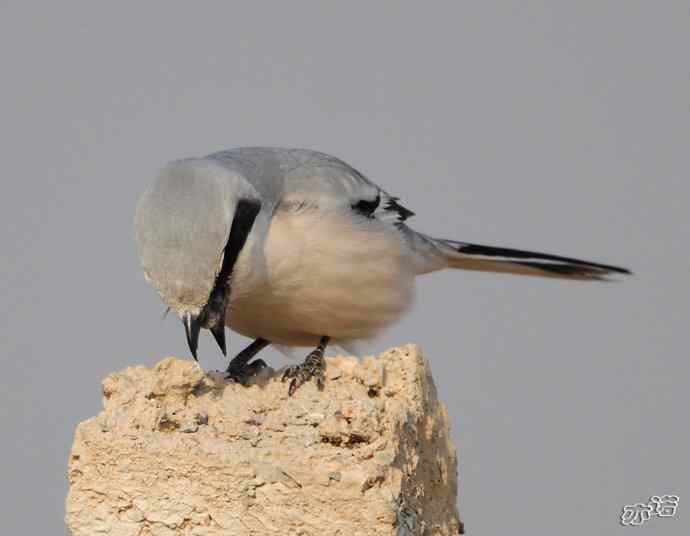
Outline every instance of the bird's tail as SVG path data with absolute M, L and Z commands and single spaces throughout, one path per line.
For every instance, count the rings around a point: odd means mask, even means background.
M 404 225 L 399 225 L 400 229 L 414 252 L 414 264 L 416 273 L 421 274 L 445 268 L 454 268 L 467 270 L 495 272 L 567 279 L 606 280 L 613 274 L 630 274 L 630 270 L 620 267 L 572 258 L 543 253 L 476 244 L 436 238 L 417 232 Z
M 572 258 L 543 253 L 482 245 L 443 239 L 431 239 L 435 245 L 446 259 L 448 267 L 467 270 L 512 273 L 516 274 L 569 279 L 606 280 L 610 274 L 630 274 L 631 272 L 625 268 Z

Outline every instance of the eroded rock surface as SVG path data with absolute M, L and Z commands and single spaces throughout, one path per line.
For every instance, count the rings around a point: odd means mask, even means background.
M 153 368 L 131 367 L 109 376 L 103 381 L 104 411 L 78 425 L 70 458 L 66 521 L 74 536 L 281 535 L 401 536 L 458 534 L 456 452 L 449 436 L 447 411 L 438 401 L 428 365 L 417 345 L 408 345 L 385 352 L 377 358 L 338 357 L 327 359 L 326 388 L 320 392 L 312 382 L 301 387 L 293 397 L 287 397 L 287 384 L 280 382 L 280 374 L 266 368 L 248 387 L 225 382 L 219 373 L 204 373 L 194 361 L 166 358 Z

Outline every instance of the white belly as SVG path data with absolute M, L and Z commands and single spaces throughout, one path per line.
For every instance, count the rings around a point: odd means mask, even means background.
M 411 305 L 414 287 L 414 273 L 406 259 L 408 252 L 398 232 L 387 225 L 374 220 L 353 220 L 347 215 L 324 215 L 316 211 L 306 210 L 298 214 L 278 211 L 271 222 L 262 255 L 254 253 L 254 261 L 249 263 L 250 254 L 240 256 L 233 273 L 231 297 L 227 317 L 230 329 L 252 338 L 260 337 L 277 344 L 297 346 L 315 345 L 323 335 L 342 341 L 369 338 L 396 321 Z M 256 260 L 264 264 L 263 269 L 256 269 Z

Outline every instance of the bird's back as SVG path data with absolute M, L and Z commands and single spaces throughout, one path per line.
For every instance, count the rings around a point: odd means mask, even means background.
M 205 157 L 219 163 L 229 169 L 239 172 L 260 194 L 263 202 L 271 209 L 278 203 L 312 204 L 324 209 L 341 206 L 347 206 L 364 198 L 374 198 L 384 191 L 367 179 L 364 175 L 348 164 L 333 156 L 313 150 L 271 147 L 241 147 L 214 153 Z

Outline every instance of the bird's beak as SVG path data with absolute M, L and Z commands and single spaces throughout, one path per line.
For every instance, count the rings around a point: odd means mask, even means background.
M 188 344 L 191 352 L 195 360 L 198 361 L 197 352 L 199 335 L 201 326 L 200 324 L 198 315 L 193 315 L 188 311 L 183 318 Z
M 224 356 L 227 356 L 224 321 L 223 320 L 210 329 L 214 337 Z

